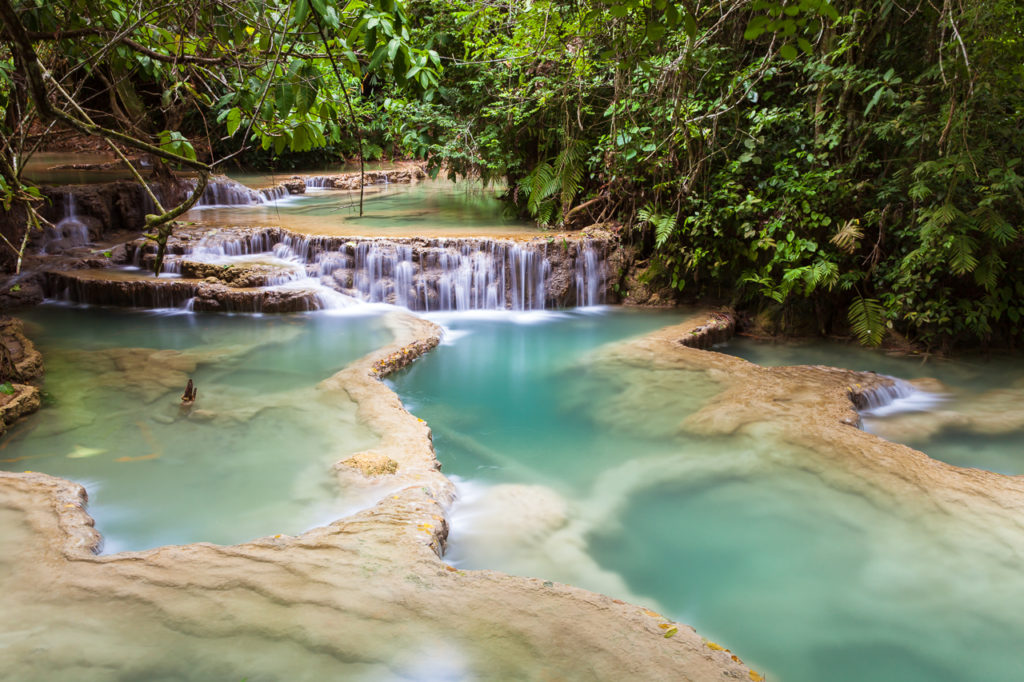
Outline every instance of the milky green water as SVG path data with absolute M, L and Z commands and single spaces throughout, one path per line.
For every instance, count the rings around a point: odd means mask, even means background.
M 364 215 L 360 217 L 358 207 L 359 191 L 309 189 L 306 193 L 269 204 L 247 206 L 207 207 L 193 210 L 187 214 L 189 220 L 202 224 L 222 226 L 255 226 L 276 225 L 308 234 L 335 234 L 349 236 L 503 236 L 540 232 L 535 226 L 509 215 L 493 188 L 483 188 L 473 182 L 426 181 L 409 184 L 376 185 L 365 188 Z M 244 178 L 251 184 L 260 185 L 259 178 Z
M 451 341 L 396 377 L 393 383 L 411 411 L 430 422 L 443 471 L 456 477 L 461 498 L 453 510 L 448 560 L 468 568 L 487 568 L 567 582 L 647 605 L 694 627 L 702 635 L 732 649 L 771 678 L 798 682 L 879 680 L 897 682 L 1015 679 L 1023 672 L 1024 580 L 1018 548 L 1024 528 L 962 509 L 955 515 L 884 498 L 839 470 L 825 477 L 805 465 L 808 455 L 766 437 L 697 438 L 679 428 L 682 420 L 718 390 L 702 372 L 653 371 L 640 362 L 609 361 L 598 347 L 612 338 L 670 320 L 613 312 L 602 315 L 572 314 L 540 320 L 534 324 L 450 317 Z M 788 365 L 787 353 L 759 347 L 757 352 Z M 822 359 L 796 353 L 805 363 Z
M 908 444 L 936 459 L 958 466 L 979 468 L 1011 475 L 1024 474 L 1024 359 L 1013 355 L 966 356 L 949 359 L 881 353 L 856 346 L 812 341 L 773 344 L 737 338 L 719 347 L 720 351 L 739 356 L 761 365 L 821 364 L 874 372 L 909 380 L 928 378 L 942 382 L 934 387 L 942 398 L 922 410 L 915 409 L 913 400 L 900 412 L 863 418 L 867 429 L 891 440 Z
M 90 495 L 89 510 L 105 540 L 105 552 L 202 541 L 231 544 L 277 533 L 294 534 L 339 518 L 367 501 L 343 498 L 330 469 L 334 462 L 375 443 L 377 438 L 356 422 L 354 406 L 345 398 L 315 391 L 315 384 L 391 338 L 378 315 L 225 316 L 180 314 L 167 315 L 44 305 L 23 315 L 45 359 L 48 406 L 13 429 L 0 450 L 0 466 L 13 471 L 35 470 L 84 483 Z M 179 398 L 189 377 L 198 388 L 198 400 L 189 412 L 182 409 Z M 181 361 L 198 363 L 194 371 L 176 373 L 172 370 Z M 181 352 L 148 357 L 154 348 Z

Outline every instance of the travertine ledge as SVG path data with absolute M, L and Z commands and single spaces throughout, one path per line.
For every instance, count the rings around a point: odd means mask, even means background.
M 409 414 L 376 375 L 400 364 L 388 358 L 421 353 L 437 343 L 438 327 L 408 314 L 389 319 L 395 338 L 391 345 L 368 355 L 319 385 L 319 391 L 342 391 L 358 402 L 361 419 L 382 436 L 374 454 L 396 463 L 395 473 L 378 476 L 384 497 L 370 509 L 296 537 L 277 536 L 225 548 L 205 543 L 96 557 L 99 538 L 85 509 L 86 495 L 79 485 L 38 473 L 0 473 L 0 527 L 7 542 L 0 566 L 7 581 L 0 597 L 4 614 L 21 629 L 9 635 L 0 654 L 2 668 L 16 679 L 107 680 L 112 669 L 124 676 L 159 675 L 184 679 L 224 679 L 258 675 L 261 679 L 314 680 L 359 676 L 370 679 L 414 677 L 439 669 L 449 677 L 499 679 L 601 679 L 748 680 L 760 678 L 727 652 L 707 645 L 691 628 L 669 621 L 652 611 L 566 585 L 486 571 L 458 571 L 438 558 L 446 531 L 445 512 L 453 494 L 452 485 L 439 471 L 427 425 Z M 126 654 L 130 642 L 159 642 L 159 654 L 136 657 Z M 340 474 L 345 485 L 359 485 L 347 474 Z

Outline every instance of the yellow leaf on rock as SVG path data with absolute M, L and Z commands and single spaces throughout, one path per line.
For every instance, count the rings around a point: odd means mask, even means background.
M 754 671 L 749 671 L 749 676 L 752 682 L 764 682 L 765 677 Z
M 720 651 L 725 651 L 724 647 L 721 646 L 713 642 L 709 641 L 707 642 L 706 643 L 707 647 L 713 650 Z

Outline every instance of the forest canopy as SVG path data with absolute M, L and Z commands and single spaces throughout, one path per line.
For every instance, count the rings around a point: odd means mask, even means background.
M 928 346 L 1015 344 L 1024 326 L 1024 266 L 1022 262 L 1024 79 L 1024 8 L 1010 0 L 892 2 L 603 0 L 422 0 L 128 3 L 117 0 L 0 0 L 5 29 L 1 67 L 4 203 L 38 201 L 19 171 L 45 125 L 71 117 L 125 149 L 147 150 L 172 164 L 208 174 L 228 161 L 275 168 L 353 156 L 425 158 L 433 171 L 503 184 L 511 207 L 545 225 L 576 228 L 598 223 L 614 229 L 646 259 L 644 277 L 686 296 L 710 296 L 786 318 L 813 319 L 822 334 L 849 327 L 865 343 L 878 343 L 889 328 Z M 29 76 L 27 49 L 39 59 L 41 87 Z

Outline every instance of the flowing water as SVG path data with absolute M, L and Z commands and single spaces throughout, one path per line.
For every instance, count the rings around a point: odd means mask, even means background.
M 376 437 L 356 422 L 354 407 L 345 397 L 324 395 L 313 387 L 348 363 L 389 340 L 378 314 L 331 316 L 320 314 L 282 317 L 170 315 L 45 305 L 24 315 L 46 360 L 45 389 L 54 402 L 13 430 L 0 449 L 0 466 L 13 471 L 36 470 L 82 482 L 90 493 L 90 512 L 105 537 L 105 552 L 201 541 L 230 544 L 276 533 L 292 534 L 339 518 L 367 501 L 342 498 L 330 468 L 337 460 L 376 443 Z M 180 397 L 189 378 L 194 379 L 199 398 L 189 411 L 181 408 Z
M 720 347 L 721 351 L 739 356 L 761 365 L 820 364 L 876 372 L 906 380 L 920 380 L 920 388 L 910 384 L 894 402 L 863 414 L 865 429 L 891 440 L 905 443 L 937 459 L 957 466 L 979 468 L 1010 475 L 1024 474 L 1024 361 L 1014 356 L 939 358 L 925 358 L 871 351 L 852 345 L 816 342 L 804 342 L 772 344 L 737 338 Z
M 696 627 L 699 633 L 735 650 L 775 678 L 792 681 L 1010 679 L 1024 669 L 1024 651 L 1019 647 L 1024 589 L 1018 558 L 991 539 L 966 533 L 960 524 L 986 523 L 965 510 L 959 520 L 863 492 L 863 485 L 838 471 L 824 476 L 803 464 L 808 454 L 769 437 L 703 438 L 687 434 L 681 421 L 719 391 L 704 373 L 650 369 L 642 363 L 610 362 L 593 348 L 619 334 L 669 320 L 616 312 L 602 315 L 576 313 L 535 319 L 536 324 L 449 317 L 450 341 L 393 381 L 409 408 L 431 424 L 444 472 L 457 477 L 461 498 L 454 508 L 448 558 L 467 568 L 487 568 L 569 582 L 649 606 Z M 826 360 L 841 366 L 880 355 L 836 352 L 827 358 L 783 348 L 756 348 L 760 360 L 775 364 Z M 885 362 L 875 368 L 896 371 Z
M 483 268 L 479 254 L 455 252 L 452 262 L 433 263 L 434 300 L 419 306 L 448 329 L 442 345 L 391 381 L 410 410 L 430 424 L 443 470 L 456 480 L 460 498 L 452 510 L 448 562 L 575 584 L 656 609 L 740 654 L 772 679 L 906 682 L 1016 679 L 1024 669 L 1019 633 L 1024 632 L 1024 578 L 1017 553 L 1021 524 L 992 528 L 993 520 L 969 508 L 938 511 L 878 493 L 865 481 L 770 434 L 704 438 L 689 432 L 683 422 L 721 390 L 705 371 L 651 368 L 647 362 L 609 352 L 610 344 L 679 321 L 683 313 L 602 309 L 536 310 L 536 265 L 517 305 L 505 306 L 492 288 L 497 258 Z M 377 441 L 358 421 L 348 396 L 317 391 L 315 384 L 390 337 L 373 308 L 367 314 L 276 316 L 164 315 L 46 306 L 26 315 L 47 362 L 46 388 L 54 403 L 20 425 L 0 445 L 0 464 L 13 471 L 38 470 L 84 482 L 108 552 L 203 540 L 229 544 L 268 534 L 294 533 L 337 518 L 371 501 L 341 493 L 330 464 Z M 1023 474 L 1024 367 L 1019 361 L 927 363 L 821 344 L 768 346 L 737 339 L 721 348 L 765 365 L 828 364 L 923 381 L 896 385 L 893 401 L 864 415 L 865 428 L 958 465 Z M 354 192 L 314 190 L 299 198 L 259 195 L 247 206 L 205 206 L 188 217 L 205 225 L 278 225 L 315 235 L 533 236 L 532 228 L 505 217 L 492 196 L 428 182 L 367 188 L 367 215 L 358 218 Z M 355 269 L 347 286 L 355 298 L 416 306 L 415 260 L 404 251 L 348 247 L 344 267 L 313 254 L 308 241 L 217 248 L 201 256 L 214 261 L 268 253 L 292 283 Z M 583 251 L 575 263 L 576 300 L 596 303 L 602 287 L 596 253 Z M 422 660 L 413 679 L 460 678 L 436 658 Z M 196 405 L 183 410 L 178 399 L 189 377 L 200 390 Z M 436 308 L 520 308 L 436 314 Z M 528 263 L 502 255 L 508 276 Z

